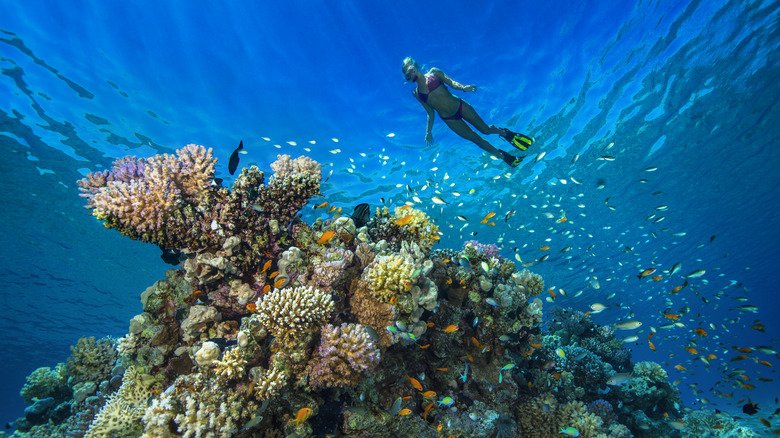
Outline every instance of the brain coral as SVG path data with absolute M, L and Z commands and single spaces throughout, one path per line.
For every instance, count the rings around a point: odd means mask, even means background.
M 386 256 L 377 256 L 374 261 L 366 270 L 363 275 L 365 279 L 369 284 L 369 288 L 378 299 L 383 302 L 389 303 L 391 299 L 399 294 L 408 294 L 410 290 L 412 277 L 415 269 L 414 265 L 399 255 L 393 254 Z
M 305 332 L 322 324 L 330 317 L 334 305 L 330 295 L 312 287 L 297 287 L 293 288 L 275 289 L 258 300 L 256 304 L 258 313 L 256 316 L 265 327 L 275 336 L 283 340 L 300 336 Z

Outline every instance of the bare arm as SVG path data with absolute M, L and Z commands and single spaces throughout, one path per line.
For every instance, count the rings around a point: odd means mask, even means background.
M 415 89 L 414 95 L 420 104 L 423 106 L 427 113 L 427 120 L 425 140 L 427 145 L 431 145 L 433 142 L 432 129 L 435 117 L 434 110 L 428 104 L 424 102 L 420 99 L 416 90 Z
M 477 87 L 474 85 L 463 85 L 447 76 L 444 72 L 436 68 L 432 68 L 430 72 L 441 81 L 452 88 L 457 90 L 469 92 L 470 91 L 476 91 Z

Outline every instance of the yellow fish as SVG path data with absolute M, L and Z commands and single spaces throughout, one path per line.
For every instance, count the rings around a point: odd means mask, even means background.
M 298 412 L 294 421 L 294 422 L 296 426 L 305 421 L 311 416 L 312 410 L 311 408 L 303 408 L 298 411 Z
M 271 267 L 272 261 L 273 260 L 268 260 L 264 265 L 261 271 L 261 273 L 263 273 Z
M 408 215 L 403 217 L 395 221 L 396 225 L 402 226 L 410 223 L 414 217 L 413 213 Z
M 398 416 L 406 416 L 412 413 L 412 412 L 410 409 L 406 408 L 399 411 Z
M 451 333 L 456 331 L 458 330 L 458 326 L 456 325 L 450 325 L 443 329 L 443 332 L 447 333 Z
M 320 245 L 324 244 L 328 242 L 332 239 L 335 234 L 335 231 L 331 230 L 332 231 L 327 231 L 321 235 L 321 236 L 317 242 Z
M 284 285 L 287 280 L 286 278 L 280 278 L 274 283 L 273 287 L 275 288 L 279 288 L 283 285 Z
M 492 213 L 489 213 L 479 222 L 484 224 L 488 223 L 488 220 L 494 216 L 495 216 L 496 213 L 494 212 L 490 212 Z

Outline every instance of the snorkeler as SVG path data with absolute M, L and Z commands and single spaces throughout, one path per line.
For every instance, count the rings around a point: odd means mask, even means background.
M 472 142 L 489 153 L 502 158 L 509 166 L 516 167 L 521 163 L 524 157 L 517 157 L 496 148 L 476 133 L 466 122 L 470 124 L 484 135 L 497 134 L 519 149 L 524 151 L 532 144 L 533 140 L 527 136 L 493 125 L 488 126 L 469 103 L 452 95 L 446 86 L 442 86 L 442 83 L 460 91 L 473 92 L 477 90 L 476 85 L 463 85 L 452 80 L 442 71 L 436 68 L 431 68 L 427 74 L 421 73 L 419 64 L 410 57 L 403 60 L 402 71 L 408 82 L 416 82 L 414 95 L 427 112 L 426 144 L 430 146 L 433 142 L 432 130 L 434 118 L 434 109 L 438 112 L 441 118 L 455 133 Z

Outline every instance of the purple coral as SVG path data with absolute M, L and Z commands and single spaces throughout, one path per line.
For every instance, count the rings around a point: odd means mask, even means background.
M 483 254 L 487 257 L 493 257 L 503 260 L 503 259 L 499 254 L 499 247 L 494 244 L 482 244 L 475 240 L 469 240 L 464 243 L 464 249 L 470 244 L 474 249 Z
M 604 425 L 608 426 L 612 424 L 617 422 L 618 419 L 613 407 L 610 403 L 603 399 L 599 399 L 592 402 L 587 405 L 587 411 L 600 417 L 601 417 L 604 422 Z
M 166 229 L 165 225 L 174 210 L 184 203 L 197 204 L 211 184 L 216 160 L 212 156 L 211 150 L 198 145 L 188 145 L 173 155 L 165 154 L 152 157 L 147 160 L 128 157 L 115 161 L 112 171 L 89 174 L 78 183 L 81 188 L 81 196 L 88 198 L 87 208 L 92 208 L 95 216 L 108 221 L 109 225 L 128 227 L 140 233 Z
M 344 324 L 340 326 L 326 325 L 321 328 L 321 341 L 320 345 L 307 366 L 311 385 L 317 387 L 355 386 L 362 380 L 362 374 L 375 366 L 380 361 L 380 353 L 364 326 L 357 324 Z

